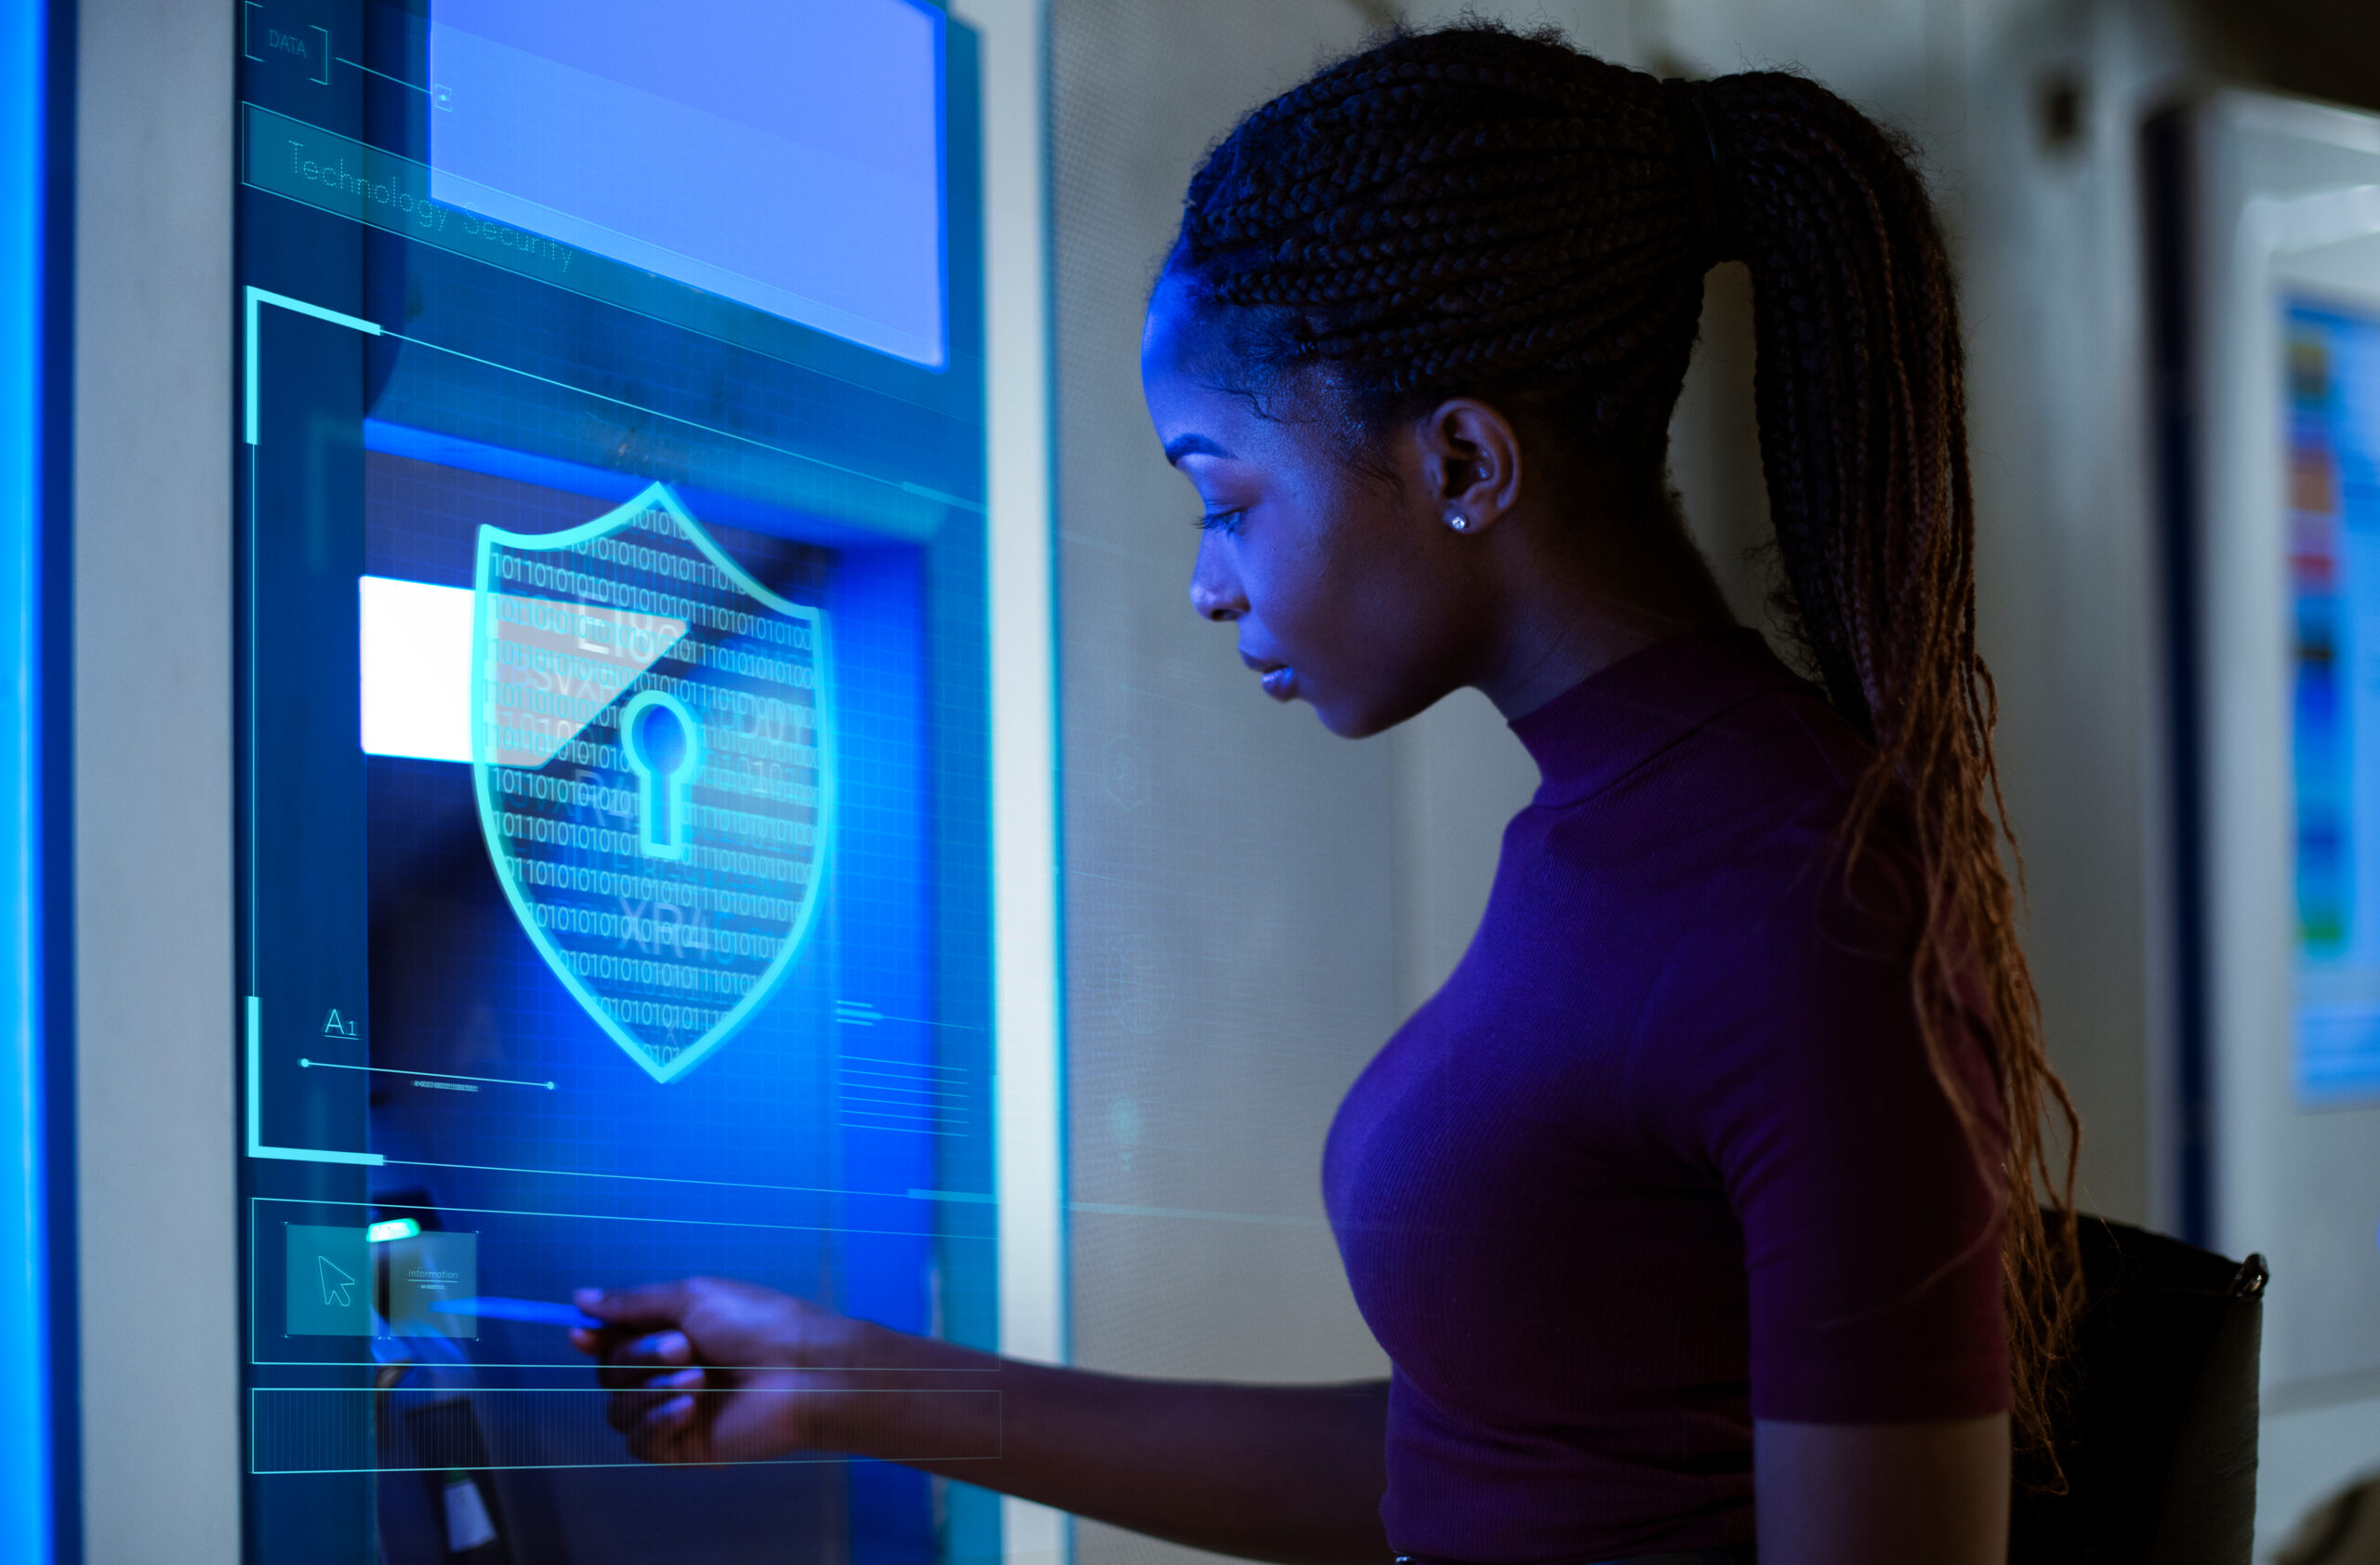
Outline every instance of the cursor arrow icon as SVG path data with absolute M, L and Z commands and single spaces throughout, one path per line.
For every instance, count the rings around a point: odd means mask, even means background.
M 350 1304 L 349 1290 L 355 1285 L 356 1280 L 331 1262 L 327 1256 L 318 1255 L 318 1270 L 323 1292 L 323 1303 L 327 1306 L 348 1307 Z

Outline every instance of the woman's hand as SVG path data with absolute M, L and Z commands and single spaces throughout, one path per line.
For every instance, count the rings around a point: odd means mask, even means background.
M 804 1449 L 866 1451 L 885 1399 L 849 1389 L 851 1369 L 900 1369 L 933 1345 L 832 1313 L 800 1299 L 750 1284 L 709 1278 L 694 1279 L 618 1292 L 581 1291 L 575 1299 L 580 1308 L 606 1322 L 601 1329 L 574 1329 L 573 1346 L 602 1361 L 598 1379 L 614 1390 L 607 1414 L 638 1456 L 655 1462 L 703 1463 L 768 1458 Z
M 890 1459 L 1210 1551 L 1315 1565 L 1374 1565 L 1389 1554 L 1381 1525 L 1387 1383 L 1284 1386 L 1146 1380 L 1012 1360 L 862 1322 L 749 1283 L 698 1278 L 652 1287 L 576 1294 L 577 1306 L 605 1323 L 572 1333 L 575 1346 L 600 1359 L 612 1420 L 638 1455 L 655 1462 L 697 1463 L 763 1459 L 802 1449 Z

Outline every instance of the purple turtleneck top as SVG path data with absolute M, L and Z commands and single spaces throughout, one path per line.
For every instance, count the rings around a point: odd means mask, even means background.
M 1876 1424 L 1977 1417 L 2009 1406 L 1997 1200 L 1924 1057 L 1909 990 L 1917 915 L 1910 858 L 1887 832 L 1845 883 L 1834 832 L 1869 751 L 1852 728 L 1746 630 L 1680 636 L 1626 657 L 1512 725 L 1543 774 L 1535 800 L 1508 827 L 1488 911 L 1457 971 L 1372 1060 L 1342 1106 L 1326 1148 L 1325 1199 L 1357 1303 L 1393 1362 L 1383 1518 L 1396 1551 L 1497 1565 L 1554 1565 L 1752 1539 L 1752 1420 Z M 1960 1060 L 1987 1107 L 1995 1096 L 1979 1029 Z

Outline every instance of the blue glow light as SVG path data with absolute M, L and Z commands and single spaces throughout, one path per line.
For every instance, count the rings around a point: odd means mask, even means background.
M 7 683 L 0 696 L 0 1558 L 40 1562 L 53 1557 L 52 1449 L 43 1041 L 46 1020 L 40 984 L 40 670 L 39 520 L 42 507 L 43 171 L 45 159 L 46 7 L 7 7 L 0 30 L 0 600 L 1 668 Z

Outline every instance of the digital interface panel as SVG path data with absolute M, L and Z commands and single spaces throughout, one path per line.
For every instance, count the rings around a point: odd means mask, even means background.
M 2310 298 L 2297 298 L 2286 306 L 2289 541 L 2294 643 L 2293 718 L 2297 939 L 2294 1082 L 2301 1104 L 2320 1107 L 2380 1100 L 2380 315 Z
M 430 196 L 436 202 L 668 277 L 930 366 L 945 362 L 939 10 L 906 0 L 681 0 L 665 7 L 627 0 L 440 0 L 429 30 Z
M 705 84 L 681 77 L 627 8 L 271 3 L 245 6 L 240 103 L 241 918 L 245 1422 L 251 1558 L 277 1561 L 951 1560 L 998 1552 L 998 1503 L 968 1486 L 828 1452 L 718 1468 L 655 1468 L 631 1456 L 568 1333 L 573 1290 L 713 1273 L 769 1285 L 904 1331 L 997 1342 L 980 275 L 972 34 L 896 0 L 838 7 L 709 5 L 671 14 L 773 48 Z M 788 309 L 593 232 L 483 198 L 490 189 L 568 209 L 522 126 L 588 107 L 534 72 L 457 74 L 478 123 L 434 90 L 458 46 L 447 24 L 713 114 L 745 114 L 773 57 L 796 79 L 826 50 L 869 112 L 841 127 L 881 153 L 879 222 L 762 220 L 750 202 L 722 226 L 647 206 L 635 232 L 756 281 L 831 298 L 822 244 L 882 286 L 843 316 Z M 996 1398 L 960 1373 L 921 1395 Z M 944 1463 L 996 1455 L 990 1446 L 912 1452 Z M 932 201 L 899 181 L 931 168 Z

